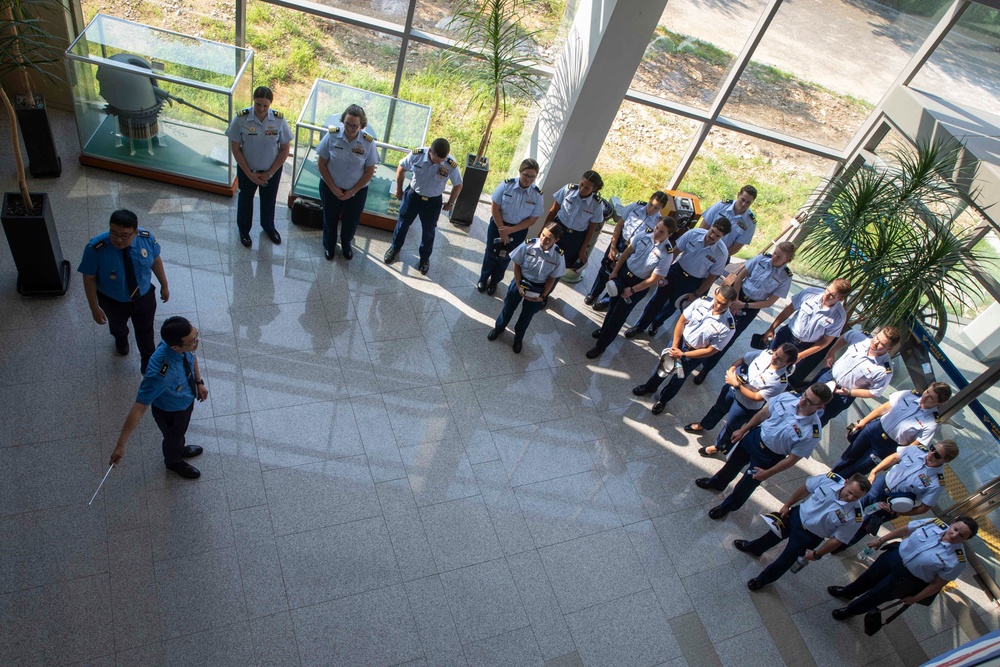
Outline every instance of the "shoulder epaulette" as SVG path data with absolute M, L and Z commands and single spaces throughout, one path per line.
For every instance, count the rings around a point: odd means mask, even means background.
M 572 183 L 567 185 L 568 190 L 577 190 L 580 186 L 576 183 Z
M 458 164 L 456 160 L 455 161 L 453 157 L 449 156 L 448 156 L 446 160 L 446 162 L 450 167 L 454 168 L 458 166 Z
M 506 179 L 505 183 L 511 184 L 515 183 L 516 179 L 512 177 L 513 178 Z
M 416 148 L 412 150 L 412 154 L 417 155 L 423 154 L 424 150 L 423 148 Z
M 564 253 L 563 249 L 558 246 L 558 245 L 554 247 L 556 247 L 557 251 L 560 255 L 563 255 Z
M 793 276 L 793 273 L 789 266 L 786 264 L 784 268 L 788 276 Z
M 537 236 L 536 238 L 528 239 L 526 242 L 526 243 L 531 244 L 539 240 Z
M 956 555 L 959 563 L 964 563 L 966 562 L 966 558 L 962 549 L 961 548 L 956 550 Z
M 911 394 L 916 396 L 920 396 L 921 392 L 920 392 L 915 389 L 914 389 L 910 391 Z
M 371 142 L 374 140 L 372 136 L 366 132 L 362 132 L 362 135 L 366 142 Z
M 939 484 L 943 485 L 944 483 L 944 474 L 942 473 L 938 473 L 937 477 L 938 477 Z
M 169 368 L 169 363 L 167 362 L 163 362 L 158 372 L 160 376 L 165 376 Z
M 245 116 L 249 114 L 251 110 L 249 107 L 241 110 L 238 113 L 239 116 Z
M 932 414 L 934 414 L 934 420 L 936 424 L 937 424 L 941 423 L 941 419 L 940 414 L 936 411 Z
M 647 201 L 637 200 L 637 202 L 636 203 L 643 207 L 648 205 L 648 203 Z
M 704 295 L 699 299 L 708 301 L 712 300 L 706 295 Z
M 887 373 L 892 373 L 891 363 L 888 361 L 884 363 L 884 368 Z
M 138 232 L 138 236 L 145 238 L 147 238 L 151 237 L 150 231 L 146 230 L 141 230 Z
M 96 251 L 100 251 L 101 250 L 108 245 L 107 241 L 102 240 L 98 242 L 93 245 L 93 249 Z
M 732 204 L 734 200 L 733 199 L 730 199 L 726 200 L 722 200 L 722 203 L 728 205 L 728 204 Z
M 831 471 L 826 474 L 827 477 L 835 481 L 843 481 L 843 478 L 839 475 Z
M 862 523 L 864 518 L 862 510 L 860 507 L 855 507 L 855 523 Z
M 535 185 L 532 185 L 532 187 L 534 187 L 539 194 L 544 194 L 543 190 L 539 187 Z
M 328 127 L 328 132 L 331 134 L 336 134 L 340 132 L 340 127 L 335 125 L 332 125 Z
M 779 378 L 779 382 L 785 384 L 787 384 L 787 375 L 783 372 Z
M 754 213 L 748 209 L 747 213 L 751 221 L 756 222 L 756 218 Z
M 820 427 L 815 424 L 813 424 L 812 434 L 813 438 L 820 438 Z
M 732 315 L 728 310 L 727 313 L 729 313 L 729 329 L 735 329 L 735 320 Z
M 278 119 L 282 119 L 283 117 L 283 113 L 272 109 L 271 111 L 273 112 L 274 117 Z
M 603 201 L 599 193 L 594 192 L 592 196 L 593 196 L 595 202 L 599 202 Z
M 652 228 L 647 226 L 645 230 L 645 233 L 652 233 L 653 231 L 653 229 Z
M 922 451 L 925 452 L 929 451 L 928 447 L 926 445 L 922 444 L 917 444 L 913 446 L 915 446 Z
M 769 258 L 772 257 L 772 254 L 767 252 L 763 252 L 762 255 Z
M 940 528 L 948 529 L 948 524 L 941 519 L 939 518 L 935 518 L 931 521 Z

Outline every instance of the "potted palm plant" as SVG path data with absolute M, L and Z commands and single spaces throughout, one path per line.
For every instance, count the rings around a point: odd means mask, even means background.
M 958 188 L 949 179 L 960 163 L 967 169 L 965 149 L 960 143 L 918 143 L 915 148 L 899 148 L 888 152 L 884 163 L 868 164 L 830 183 L 829 196 L 808 213 L 803 223 L 809 231 L 802 251 L 811 262 L 832 275 L 848 279 L 856 288 L 845 304 L 849 315 L 849 327 L 861 322 L 867 329 L 890 325 L 899 327 L 904 336 L 904 358 L 917 339 L 910 335 L 915 320 L 939 342 L 944 336 L 949 311 L 960 312 L 962 303 L 981 290 L 973 272 L 981 268 L 987 254 L 977 249 L 971 229 L 960 229 L 955 220 L 965 205 Z
M 17 117 L 13 104 L 4 87 L 0 85 L 0 99 L 10 121 L 10 139 L 14 153 L 19 192 L 4 194 L 0 217 L 18 272 L 17 289 L 22 295 L 65 294 L 68 287 L 70 266 L 63 258 L 47 194 L 29 192 L 19 137 Z M 23 0 L 0 0 L 0 67 L 0 75 L 15 74 L 27 83 L 30 97 L 30 72 L 51 76 L 42 67 L 61 60 L 62 52 L 54 35 L 46 29 L 40 18 L 32 12 L 45 5 L 63 7 L 43 0 L 30 3 Z
M 458 34 L 455 49 L 449 57 L 449 62 L 461 76 L 477 84 L 478 96 L 483 106 L 489 106 L 490 114 L 475 154 L 468 154 L 463 179 L 463 188 L 452 211 L 451 220 L 454 224 L 469 225 L 472 221 L 489 172 L 489 161 L 486 154 L 494 124 L 501 113 L 506 114 L 508 99 L 517 93 L 531 98 L 537 83 L 533 60 L 529 56 L 536 31 L 526 30 L 521 20 L 536 0 L 462 0 L 449 24 Z

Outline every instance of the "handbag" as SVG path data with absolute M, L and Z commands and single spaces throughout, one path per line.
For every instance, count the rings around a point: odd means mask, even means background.
M 890 623 L 907 609 L 909 605 L 903 604 L 901 599 L 881 607 L 877 607 L 867 612 L 864 617 L 864 631 L 866 635 L 872 636 L 882 629 L 883 626 Z M 883 621 L 881 613 L 901 604 L 903 606 Z

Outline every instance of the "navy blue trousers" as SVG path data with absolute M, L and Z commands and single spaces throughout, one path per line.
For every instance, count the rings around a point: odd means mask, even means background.
M 496 329 L 503 330 L 512 318 L 515 310 L 521 304 L 521 313 L 514 327 L 515 341 L 521 341 L 534 315 L 544 308 L 544 302 L 534 302 L 523 299 L 521 295 L 516 282 L 512 280 L 505 297 L 502 311 L 495 324 Z M 537 291 L 541 291 L 540 285 Z
M 755 555 L 759 556 L 780 543 L 787 539 L 787 543 L 781 554 L 773 561 L 756 577 L 757 581 L 764 585 L 772 583 L 781 577 L 807 550 L 816 548 L 822 543 L 823 538 L 812 533 L 803 526 L 800 517 L 799 506 L 795 506 L 789 510 L 787 536 L 779 537 L 769 530 L 763 535 L 749 543 L 748 550 Z
M 735 395 L 738 390 L 727 384 L 721 390 L 716 402 L 699 422 L 703 429 L 712 430 L 725 416 L 725 427 L 718 435 L 715 444 L 718 451 L 726 453 L 732 448 L 732 433 L 748 422 L 758 410 L 747 408 L 736 401 Z
M 332 251 L 336 248 L 339 227 L 340 244 L 344 247 L 348 247 L 353 239 L 360 222 L 360 216 L 364 209 L 368 192 L 368 187 L 363 188 L 348 200 L 343 201 L 337 198 L 322 179 L 319 185 L 323 211 L 323 245 L 325 250 Z
M 241 234 L 249 234 L 252 226 L 253 202 L 255 194 L 259 191 L 260 199 L 260 227 L 267 232 L 275 230 L 274 222 L 277 196 L 282 173 L 280 169 L 269 179 L 266 185 L 260 186 L 253 182 L 241 169 L 237 169 L 238 183 L 239 189 L 237 207 L 237 225 Z
M 761 439 L 761 428 L 756 427 L 744 436 L 730 455 L 724 466 L 710 479 L 710 486 L 723 491 L 739 474 L 740 478 L 730 495 L 725 498 L 720 507 L 728 512 L 732 512 L 741 508 L 760 484 L 749 475 L 745 474 L 740 475 L 744 468 L 757 469 L 761 468 L 769 469 L 786 457 L 769 450 Z
M 647 304 L 640 319 L 635 326 L 640 329 L 644 329 L 650 326 L 659 327 L 677 311 L 674 303 L 678 297 L 695 291 L 704 279 L 692 276 L 681 269 L 679 264 L 675 263 L 671 267 L 668 272 L 666 285 L 658 287 L 652 298 Z
M 632 311 L 648 294 L 649 288 L 633 294 L 630 298 L 630 303 L 625 301 L 620 295 L 612 298 L 600 329 L 601 334 L 594 345 L 601 351 L 605 350 L 616 337 Z M 644 280 L 623 269 L 622 282 L 623 287 L 633 287 Z
M 845 450 L 832 470 L 846 479 L 855 473 L 869 473 L 883 459 L 893 453 L 898 446 L 896 442 L 888 438 L 881 425 L 881 419 L 875 419 L 866 424 L 853 442 Z
M 488 228 L 485 252 L 480 274 L 480 281 L 488 281 L 495 286 L 502 281 L 510 261 L 509 255 L 501 259 L 495 256 L 492 250 L 494 240 L 499 238 L 499 231 L 492 216 Z M 529 231 L 525 229 L 514 233 L 509 236 L 512 249 L 524 242 Z
M 422 229 L 421 242 L 419 248 L 419 256 L 421 261 L 428 261 L 433 249 L 437 224 L 443 204 L 443 197 L 440 195 L 436 197 L 425 198 L 415 192 L 411 187 L 406 187 L 400 207 L 398 219 L 393 234 L 392 246 L 397 252 L 403 247 L 409 228 L 419 215 Z

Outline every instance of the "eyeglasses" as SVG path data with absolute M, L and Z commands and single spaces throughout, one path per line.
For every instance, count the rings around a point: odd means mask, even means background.
M 344 124 L 345 127 L 351 129 L 357 129 L 361 128 L 359 123 L 350 123 L 345 121 Z
M 935 460 L 943 460 L 943 455 L 939 452 L 938 452 L 935 445 L 929 449 L 929 453 L 932 455 Z

